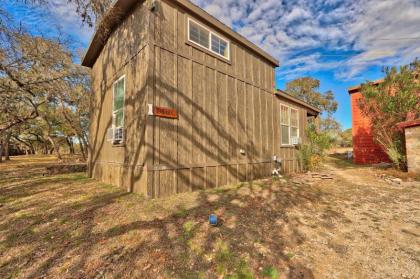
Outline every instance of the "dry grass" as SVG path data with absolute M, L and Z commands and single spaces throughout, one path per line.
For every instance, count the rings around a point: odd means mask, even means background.
M 389 276 L 405 274 L 411 276 L 419 273 L 419 248 L 412 245 L 419 241 L 419 186 L 412 186 L 403 191 L 376 184 L 371 189 L 350 183 L 346 178 L 354 169 L 343 169 L 343 178 L 314 186 L 285 184 L 270 179 L 235 185 L 199 192 L 182 194 L 166 199 L 146 200 L 140 196 L 126 193 L 114 187 L 99 183 L 80 174 L 53 176 L 42 176 L 42 166 L 52 162 L 52 157 L 22 157 L 0 166 L 0 278 L 134 278 L 334 278 L 343 274 L 350 278 L 372 277 L 372 264 L 379 271 L 389 249 L 405 262 L 396 261 L 384 274 Z M 223 221 L 219 227 L 210 227 L 206 219 L 210 213 L 217 213 Z M 363 257 L 372 243 L 382 253 L 376 254 L 377 262 Z M 355 269 L 356 261 L 361 262 Z M 399 242 L 390 242 L 394 238 Z

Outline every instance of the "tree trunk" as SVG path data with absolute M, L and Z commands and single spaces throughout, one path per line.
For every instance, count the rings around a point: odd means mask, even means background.
M 78 138 L 79 142 L 80 150 L 84 161 L 86 161 L 86 153 L 84 145 L 84 142 L 83 142 L 81 137 L 79 136 Z
M 70 154 L 73 155 L 75 154 L 74 145 L 72 139 L 70 137 L 66 137 L 66 142 L 69 147 Z
M 5 160 L 8 161 L 10 160 L 10 153 L 9 149 L 10 143 L 11 133 L 8 133 L 5 138 L 4 147 Z
M 32 144 L 32 143 L 28 142 L 30 143 L 23 141 L 25 140 L 20 139 L 18 136 L 14 135 L 13 138 L 17 140 L 17 141 L 21 143 L 25 146 L 26 146 L 25 151 L 26 155 L 35 154 L 35 150 Z
M 0 138 L 0 163 L 2 163 L 3 149 L 3 142 Z
M 48 137 L 49 140 L 53 146 L 54 152 L 57 158 L 57 159 L 62 160 L 62 157 L 59 150 L 59 146 L 56 142 L 53 137 L 49 136 Z
M 43 153 L 44 155 L 48 155 L 48 145 L 46 140 L 44 143 L 44 148 Z

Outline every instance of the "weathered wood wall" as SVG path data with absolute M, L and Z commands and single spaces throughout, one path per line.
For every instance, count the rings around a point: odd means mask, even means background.
M 122 22 L 120 27 L 111 35 L 92 69 L 92 84 L 93 96 L 91 102 L 90 151 L 89 166 L 91 176 L 106 183 L 117 185 L 126 189 L 147 195 L 145 163 L 145 135 L 147 115 L 147 87 L 149 47 L 147 43 L 148 31 L 148 10 L 145 5 L 139 4 L 137 9 Z M 125 144 L 121 146 L 113 146 L 112 142 L 107 140 L 107 131 L 112 125 L 112 111 L 113 83 L 124 74 L 126 78 L 125 109 Z
M 169 1 L 161 1 L 158 12 L 152 21 L 150 37 L 154 76 L 153 89 L 153 105 L 175 108 L 179 113 L 179 120 L 155 118 L 148 147 L 152 156 L 150 167 L 148 167 L 151 196 L 158 197 L 191 190 L 208 188 L 231 183 L 269 176 L 273 168 L 272 159 L 275 154 L 284 160 L 284 172 L 298 171 L 298 166 L 294 147 L 280 147 L 280 106 L 282 102 L 298 109 L 302 135 L 306 121 L 306 110 L 274 96 L 274 65 L 239 43 L 231 40 L 231 61 L 227 62 L 187 42 L 187 18 L 191 17 L 204 24 L 203 20 L 195 17 Z M 214 30 L 228 38 L 221 30 Z M 245 150 L 245 156 L 240 153 L 241 149 Z

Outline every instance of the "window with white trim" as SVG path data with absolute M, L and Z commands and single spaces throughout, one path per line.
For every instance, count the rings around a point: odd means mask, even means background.
M 122 140 L 122 133 L 124 125 L 124 114 L 125 92 L 125 76 L 123 76 L 113 83 L 113 99 L 112 118 L 113 138 L 115 139 Z
M 230 61 L 230 42 L 219 35 L 210 30 L 197 22 L 189 18 L 188 21 L 188 40 L 193 43 L 198 45 L 208 50 L 213 53 L 222 57 Z
M 295 138 L 299 139 L 299 119 L 298 110 L 284 105 L 281 105 L 281 117 L 280 121 L 281 127 L 281 144 L 284 145 L 289 145 L 293 144 L 292 139 Z
M 289 145 L 290 143 L 290 119 L 289 108 L 285 106 L 281 105 L 281 144 L 284 145 Z
M 298 110 L 290 108 L 290 127 L 291 131 L 290 134 L 291 138 L 295 137 L 298 138 L 299 136 L 299 123 Z

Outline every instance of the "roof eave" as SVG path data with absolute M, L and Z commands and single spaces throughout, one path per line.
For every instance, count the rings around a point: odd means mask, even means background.
M 302 105 L 302 106 L 318 115 L 319 114 L 321 113 L 321 110 L 318 108 L 312 105 L 308 104 L 308 103 L 293 96 L 282 90 L 276 90 L 278 91 L 274 94 L 277 96 L 282 97 L 300 105 Z
M 121 18 L 125 18 L 135 4 L 146 0 L 137 1 L 139 0 L 115 0 L 111 7 L 106 13 L 103 17 L 96 30 L 90 42 L 87 50 L 82 60 L 81 65 L 87 67 L 92 68 L 95 62 L 103 48 L 106 41 L 109 37 L 109 33 L 111 33 L 118 25 L 121 20 Z

